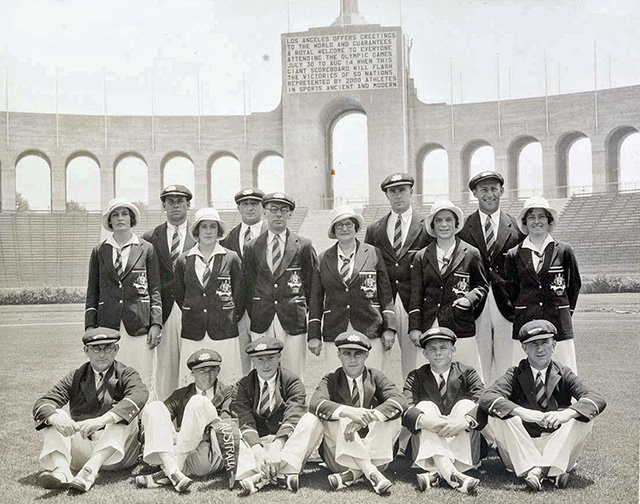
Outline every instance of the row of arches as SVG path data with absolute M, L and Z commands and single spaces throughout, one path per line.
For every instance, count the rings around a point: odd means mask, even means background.
M 88 210 L 100 210 L 101 179 L 99 159 L 88 153 L 79 153 L 66 160 L 66 198 L 67 206 L 76 204 Z M 29 210 L 51 210 L 51 165 L 45 154 L 38 152 L 30 152 L 18 158 L 16 166 L 16 191 L 28 204 Z M 208 166 L 208 204 L 223 208 L 232 206 L 234 194 L 240 190 L 240 161 L 231 153 L 222 153 L 210 159 Z M 148 204 L 149 200 L 148 187 L 148 167 L 144 157 L 135 153 L 128 153 L 119 157 L 114 164 L 115 195 L 126 197 L 132 201 Z M 194 161 L 185 153 L 172 153 L 164 158 L 161 163 L 162 185 L 181 184 L 188 187 L 194 192 L 196 182 Z M 268 192 L 284 190 L 284 159 L 278 154 L 272 153 L 262 156 L 256 168 L 257 184 Z

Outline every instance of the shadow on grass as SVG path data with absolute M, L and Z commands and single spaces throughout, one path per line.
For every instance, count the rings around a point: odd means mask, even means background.
M 65 494 L 69 491 L 66 489 L 50 489 L 52 490 L 43 489 L 38 483 L 38 478 L 39 472 L 36 472 L 18 479 L 18 482 L 22 485 L 39 489 L 45 492 L 45 493 L 35 498 L 35 500 L 46 500 L 57 497 L 62 494 Z

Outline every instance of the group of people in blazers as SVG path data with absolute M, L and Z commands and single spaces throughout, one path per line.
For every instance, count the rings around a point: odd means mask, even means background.
M 399 451 L 413 458 L 418 488 L 423 491 L 443 483 L 463 493 L 475 493 L 480 481 L 464 473 L 480 465 L 481 441 L 495 447 L 506 467 L 537 491 L 547 479 L 564 489 L 591 428 L 590 420 L 605 409 L 605 399 L 578 379 L 571 318 L 581 286 L 573 249 L 551 237 L 559 216 L 543 197 L 531 197 L 515 219 L 498 208 L 505 184 L 501 174 L 490 170 L 474 176 L 468 184 L 480 207 L 465 220 L 461 210 L 450 201 L 437 201 L 426 218 L 411 208 L 414 180 L 408 173 L 392 173 L 380 183 L 392 210 L 367 228 L 364 243 L 357 239 L 364 218 L 345 205 L 332 210 L 327 233 L 337 243 L 317 256 L 311 242 L 286 228 L 296 203 L 288 195 L 247 188 L 235 196 L 242 222 L 231 231 L 213 207 L 197 210 L 193 224 L 186 221 L 192 193 L 180 184 L 166 187 L 160 196 L 168 220 L 140 238 L 131 231 L 141 217 L 137 208 L 125 198 L 113 198 L 103 216 L 103 226 L 113 234 L 91 252 L 83 342 L 88 362 L 66 376 L 34 404 L 34 420 L 44 436 L 39 482 L 46 488 L 71 488 L 85 493 L 92 487 L 100 470 L 118 470 L 134 466 L 141 452 L 145 463 L 133 470 L 137 486 L 147 488 L 167 486 L 186 493 L 194 477 L 225 471 L 229 482 L 251 495 L 270 483 L 295 492 L 306 461 L 316 449 L 329 471 L 328 485 L 336 491 L 367 479 L 376 493 L 389 494 L 393 484 L 383 473 Z M 304 373 L 307 350 L 322 358 L 325 373 L 307 405 Z M 398 338 L 404 384 L 403 391 L 387 377 L 393 365 L 388 354 Z

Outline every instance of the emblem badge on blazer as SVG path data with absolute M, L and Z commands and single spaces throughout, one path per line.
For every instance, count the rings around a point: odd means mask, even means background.
M 461 297 L 469 292 L 469 279 L 466 277 L 461 277 L 457 283 L 452 287 L 452 290 L 456 296 Z
M 138 275 L 136 279 L 133 283 L 134 288 L 138 291 L 138 294 L 143 295 L 148 294 L 148 285 L 146 271 L 141 271 Z
M 550 287 L 554 292 L 556 296 L 561 296 L 565 293 L 566 285 L 562 273 L 557 273 L 554 279 L 550 285 Z
M 218 279 L 222 281 L 221 282 L 217 290 L 216 289 L 216 294 L 219 300 L 226 302 L 230 301 L 232 297 L 232 289 L 230 281 L 230 278 L 226 278 Z
M 370 299 L 374 297 L 376 293 L 377 287 L 377 282 L 376 273 L 370 273 L 364 272 L 359 274 L 363 276 L 362 281 L 360 288 L 364 291 L 366 298 Z
M 293 294 L 299 294 L 302 283 L 300 275 L 298 270 L 294 270 L 291 274 L 287 284 L 290 288 Z

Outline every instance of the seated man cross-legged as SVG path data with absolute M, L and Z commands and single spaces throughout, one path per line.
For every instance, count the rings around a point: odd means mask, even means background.
M 395 385 L 380 371 L 364 367 L 372 344 L 368 337 L 356 331 L 347 331 L 337 336 L 334 342 L 342 366 L 322 378 L 310 402 L 310 411 L 322 421 L 324 436 L 320 450 L 320 454 L 329 469 L 334 473 L 327 478 L 334 491 L 350 486 L 365 476 L 378 494 L 389 493 L 392 483 L 381 473 L 394 458 L 394 446 L 399 437 L 401 426 L 401 416 L 407 405 L 405 398 Z
M 42 430 L 44 441 L 39 463 L 45 469 L 39 476 L 38 481 L 45 489 L 70 487 L 81 492 L 87 492 L 93 485 L 101 469 L 115 471 L 134 465 L 140 451 L 140 444 L 138 440 L 138 422 L 134 420 L 148 399 L 148 390 L 135 370 L 115 360 L 118 350 L 119 333 L 113 329 L 98 327 L 87 330 L 82 339 L 85 353 L 89 361 L 65 376 L 46 394 L 36 401 L 33 412 L 37 430 Z M 68 403 L 70 414 L 61 409 Z M 73 479 L 71 470 L 79 471 Z
M 480 480 L 463 474 L 467 470 L 479 465 L 481 436 L 479 430 L 486 426 L 486 414 L 478 408 L 476 402 L 485 388 L 475 368 L 452 361 L 456 349 L 455 345 L 457 338 L 454 332 L 446 328 L 438 327 L 430 329 L 421 335 L 418 341 L 429 363 L 409 373 L 404 386 L 404 394 L 410 406 L 404 415 L 403 423 L 414 435 L 412 439 L 412 448 L 414 455 L 414 465 L 426 471 L 417 475 L 418 487 L 422 491 L 439 485 L 440 478 L 444 478 L 450 486 L 463 493 L 474 493 Z
M 587 387 L 580 378 L 567 367 L 551 359 L 556 345 L 556 326 L 547 320 L 532 320 L 521 327 L 518 336 L 527 358 L 520 361 L 519 365 L 511 368 L 480 396 L 479 404 L 489 415 L 488 424 L 495 437 L 500 455 L 507 468 L 524 478 L 526 484 L 532 491 L 540 491 L 544 479 L 551 479 L 557 488 L 566 488 L 569 477 L 568 472 L 573 468 L 592 428 L 591 420 L 605 409 L 607 403 L 601 395 Z
M 238 382 L 237 391 L 231 405 L 231 410 L 238 420 L 242 438 L 239 448 L 239 457 L 236 479 L 246 494 L 253 494 L 269 483 L 296 492 L 299 486 L 299 474 L 312 452 L 321 441 L 322 432 L 313 422 L 314 418 L 305 414 L 307 410 L 305 388 L 300 378 L 281 366 L 281 355 L 284 345 L 280 340 L 270 337 L 261 337 L 249 344 L 245 350 L 250 357 L 253 370 Z
M 217 419 L 229 419 L 232 388 L 219 381 L 218 377 L 221 368 L 222 358 L 218 352 L 208 349 L 202 349 L 193 353 L 187 360 L 187 365 L 194 378 L 194 382 L 176 390 L 164 401 L 155 401 L 147 405 L 142 412 L 142 418 L 145 434 L 144 461 L 151 465 L 162 465 L 162 470 L 153 474 L 136 476 L 135 481 L 139 487 L 154 488 L 171 485 L 179 492 L 186 492 L 193 481 L 188 475 L 206 476 L 222 470 L 225 466 L 223 454 L 214 434 L 208 435 L 207 428 Z M 178 431 L 174 426 L 175 420 Z

